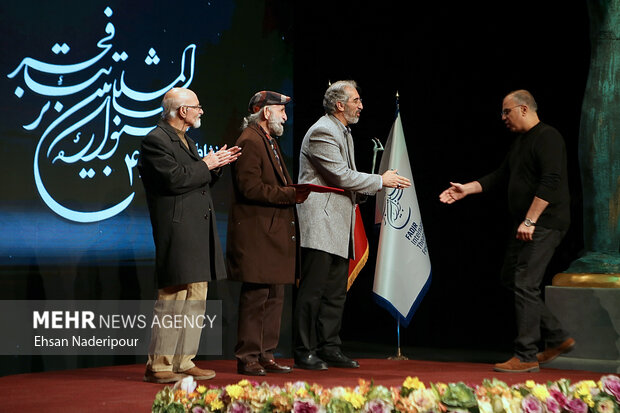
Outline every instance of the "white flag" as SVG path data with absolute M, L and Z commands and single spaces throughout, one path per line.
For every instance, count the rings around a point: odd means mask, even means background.
M 375 223 L 381 223 L 381 227 L 377 257 L 373 290 L 378 303 L 385 308 L 406 327 L 430 285 L 431 277 L 431 265 L 419 208 L 400 116 L 399 112 L 389 135 L 379 169 L 380 175 L 389 169 L 396 169 L 399 175 L 409 178 L 413 184 L 407 189 L 384 188 L 377 196 L 377 202 Z

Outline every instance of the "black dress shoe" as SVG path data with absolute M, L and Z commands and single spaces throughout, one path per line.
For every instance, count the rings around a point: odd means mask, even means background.
M 295 362 L 294 367 L 309 370 L 328 370 L 328 365 L 324 361 L 312 353 L 308 353 L 302 356 L 295 357 Z
M 258 361 L 253 361 L 245 363 L 238 361 L 237 366 L 237 370 L 238 374 L 248 375 L 253 376 L 266 376 L 266 371 L 261 365 Z
M 351 359 L 344 355 L 341 351 L 337 350 L 338 351 L 327 351 L 318 353 L 321 359 L 327 363 L 329 367 L 354 368 L 358 368 L 360 364 L 356 361 Z
M 269 359 L 271 360 L 264 359 L 259 361 L 260 365 L 263 367 L 266 372 L 273 373 L 290 373 L 292 370 L 292 368 L 288 366 L 279 365 L 275 360 Z

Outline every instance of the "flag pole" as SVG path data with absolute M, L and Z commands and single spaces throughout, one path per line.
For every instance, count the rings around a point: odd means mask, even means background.
M 408 360 L 408 357 L 404 356 L 401 351 L 401 347 L 400 326 L 400 320 L 401 319 L 397 318 L 397 324 L 396 328 L 397 338 L 397 352 L 395 356 L 391 356 L 387 358 L 390 360 Z M 396 115 L 398 115 L 399 111 L 399 94 L 397 90 L 396 95 Z
M 397 352 L 395 356 L 391 356 L 387 358 L 390 360 L 409 360 L 408 357 L 404 356 L 401 351 L 400 338 L 400 322 L 401 321 L 397 320 Z

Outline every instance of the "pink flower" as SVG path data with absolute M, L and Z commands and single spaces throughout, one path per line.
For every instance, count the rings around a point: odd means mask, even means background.
M 560 409 L 563 409 L 567 407 L 568 401 L 567 397 L 558 389 L 556 388 L 549 388 L 549 393 L 551 397 L 548 399 L 552 399 L 555 400 L 558 404 Z
M 615 397 L 616 401 L 620 404 L 620 379 L 618 376 L 610 375 L 606 375 L 601 378 L 602 390 L 606 393 Z
M 394 407 L 384 401 L 380 399 L 375 399 L 366 403 L 362 411 L 365 413 L 390 413 Z
M 559 413 L 562 411 L 562 407 L 556 398 L 552 397 L 548 397 L 546 401 L 545 400 L 546 409 L 548 413 Z
M 541 401 L 533 395 L 528 395 L 523 399 L 522 404 L 522 408 L 524 413 L 543 413 L 543 407 Z
M 293 408 L 293 412 L 296 413 L 317 413 L 318 411 L 318 406 L 311 400 L 296 400 L 294 403 Z
M 229 406 L 228 411 L 231 413 L 250 413 L 251 409 L 246 405 L 240 402 L 236 401 L 235 401 Z
M 569 401 L 567 406 L 566 407 L 567 410 L 572 413 L 587 413 L 588 409 L 588 407 L 586 403 L 582 400 L 578 398 L 576 398 Z

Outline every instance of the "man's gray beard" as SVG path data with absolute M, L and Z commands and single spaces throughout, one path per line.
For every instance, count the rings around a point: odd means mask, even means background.
M 277 136 L 282 136 L 284 131 L 284 127 L 281 122 L 281 119 L 269 119 L 268 123 L 269 129 L 271 134 Z
M 199 118 L 197 118 L 195 122 L 194 123 L 193 125 L 192 123 L 192 127 L 198 129 L 196 128 L 200 128 L 201 124 L 201 119 Z
M 345 118 L 346 119 L 348 124 L 354 124 L 358 123 L 359 119 L 359 117 L 357 116 L 355 116 L 355 111 L 353 115 L 344 114 Z

